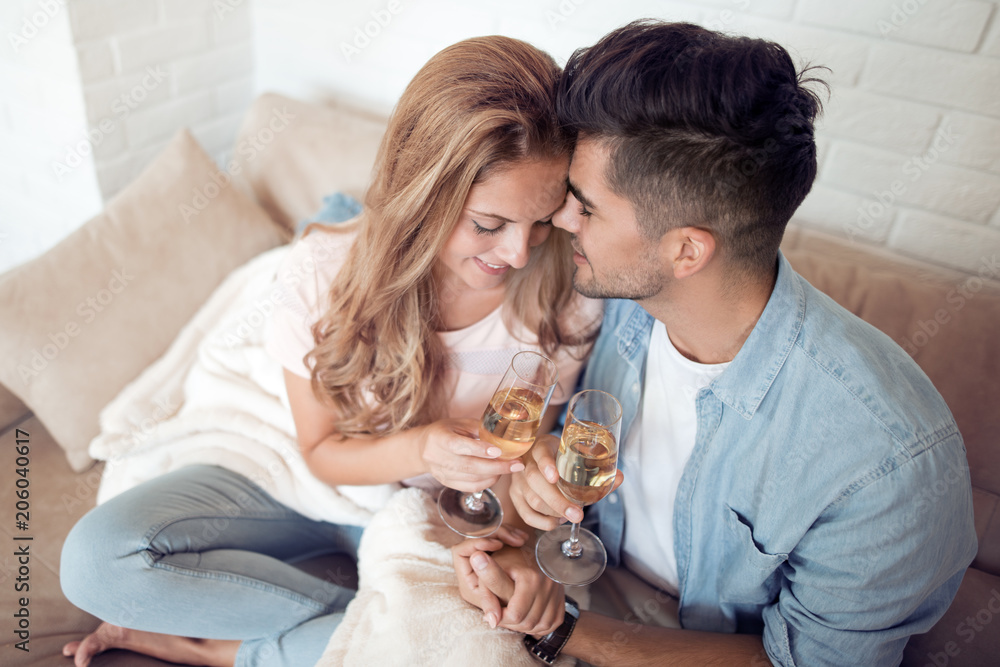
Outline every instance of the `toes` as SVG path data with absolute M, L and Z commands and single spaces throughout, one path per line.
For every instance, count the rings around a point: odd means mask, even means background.
M 73 641 L 65 644 L 62 650 L 62 654 L 67 657 L 71 657 L 74 656 L 80 645 L 82 641 Z
M 86 637 L 77 647 L 74 656 L 74 667 L 88 667 L 91 661 L 91 657 L 102 650 L 97 645 L 98 643 L 92 634 Z
M 102 625 L 97 631 L 88 635 L 81 641 L 68 644 L 64 648 L 64 655 L 72 655 L 74 658 L 74 667 L 88 667 L 93 656 L 106 650 L 111 647 L 104 639 L 101 631 L 104 629 Z M 66 653 L 68 649 L 72 649 L 72 653 Z

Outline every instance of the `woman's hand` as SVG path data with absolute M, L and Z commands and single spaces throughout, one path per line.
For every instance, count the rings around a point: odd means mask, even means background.
M 426 471 L 445 486 L 464 492 L 480 491 L 496 483 L 502 475 L 523 470 L 524 466 L 520 460 L 500 461 L 495 459 L 503 453 L 499 448 L 477 439 L 478 419 L 443 419 L 417 429 L 419 449 Z

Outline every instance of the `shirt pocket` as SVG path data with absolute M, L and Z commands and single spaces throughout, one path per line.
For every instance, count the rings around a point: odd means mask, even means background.
M 726 506 L 725 556 L 719 581 L 720 599 L 728 603 L 739 604 L 766 605 L 777 598 L 781 585 L 780 567 L 788 560 L 788 553 L 767 553 L 760 548 L 753 534 L 753 528 L 747 519 L 730 507 Z

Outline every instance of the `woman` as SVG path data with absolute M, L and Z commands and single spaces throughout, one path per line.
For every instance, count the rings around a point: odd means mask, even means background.
M 595 306 L 574 295 L 568 238 L 551 229 L 551 215 L 563 204 L 569 147 L 554 113 L 554 91 L 559 72 L 551 58 L 521 41 L 500 37 L 471 39 L 444 50 L 423 67 L 404 92 L 382 141 L 363 216 L 342 228 L 309 232 L 288 254 L 277 275 L 286 297 L 273 322 L 267 348 L 282 365 L 302 456 L 315 477 L 331 485 L 377 485 L 393 482 L 478 491 L 523 464 L 494 460 L 500 452 L 475 439 L 476 423 L 513 351 L 538 348 L 558 360 L 562 401 L 567 401 L 599 315 Z M 222 467 L 197 465 L 167 474 L 115 497 L 80 520 L 64 545 L 62 583 L 68 599 L 106 621 L 94 634 L 63 648 L 82 667 L 98 652 L 119 646 L 187 665 L 311 665 L 319 657 L 354 592 L 300 571 L 288 562 L 333 550 L 355 556 L 362 528 L 306 519 L 241 476 Z M 226 529 L 206 537 L 207 522 L 226 516 Z

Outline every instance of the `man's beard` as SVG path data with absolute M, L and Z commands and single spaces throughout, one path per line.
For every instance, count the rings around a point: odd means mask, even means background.
M 586 266 L 576 266 L 573 276 L 573 285 L 577 292 L 589 298 L 628 299 L 639 301 L 655 296 L 663 290 L 668 280 L 662 271 L 653 253 L 646 252 L 624 271 L 598 280 L 589 259 L 578 246 L 574 237 L 572 247 L 588 261 Z M 585 274 L 589 274 L 589 279 L 584 279 L 581 275 L 581 271 Z

